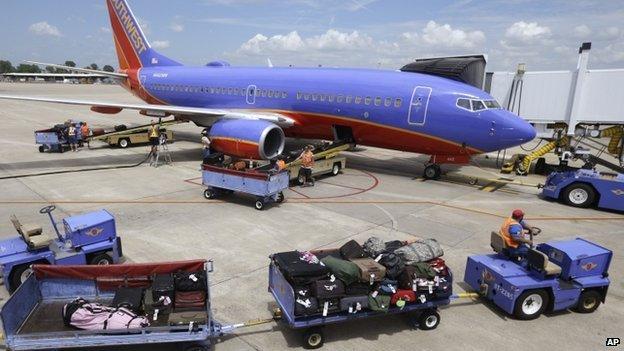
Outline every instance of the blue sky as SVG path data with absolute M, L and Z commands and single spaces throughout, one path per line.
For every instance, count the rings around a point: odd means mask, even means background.
M 193 0 L 177 1 L 155 0 L 129 0 L 129 4 L 142 24 L 150 43 L 164 54 L 184 63 L 198 65 L 221 59 L 236 65 L 265 65 L 267 57 L 276 65 L 362 67 L 397 68 L 417 57 L 485 53 L 489 56 L 488 70 L 513 70 L 518 62 L 526 63 L 529 70 L 571 69 L 576 65 L 578 47 L 582 41 L 593 41 L 590 68 L 624 68 L 624 0 L 610 1 L 587 0 L 567 1 L 504 0 L 492 1 L 456 0 L 452 1 L 390 0 Z M 117 65 L 104 0 L 5 0 L 0 15 L 0 58 L 11 60 L 14 64 L 27 59 L 60 63 L 72 58 L 81 66 L 93 63 Z

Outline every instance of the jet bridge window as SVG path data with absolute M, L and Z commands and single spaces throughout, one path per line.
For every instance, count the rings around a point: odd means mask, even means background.
M 459 100 L 458 98 L 456 105 L 459 107 L 470 111 L 471 109 L 471 104 L 469 99 L 461 98 Z

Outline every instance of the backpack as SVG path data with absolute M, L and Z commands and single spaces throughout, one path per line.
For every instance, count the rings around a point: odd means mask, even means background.
M 113 308 L 97 303 L 91 303 L 83 298 L 79 298 L 63 306 L 62 312 L 64 324 L 69 327 L 74 327 L 79 329 L 90 330 L 119 329 L 132 329 L 141 328 L 149 326 L 149 322 L 147 318 L 143 316 L 138 316 L 126 308 Z

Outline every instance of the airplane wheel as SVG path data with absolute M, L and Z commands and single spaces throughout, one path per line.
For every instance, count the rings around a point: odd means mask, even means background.
M 596 198 L 596 192 L 590 185 L 582 183 L 574 183 L 566 188 L 563 194 L 563 199 L 565 203 L 571 206 L 585 208 L 591 206 L 594 202 Z
M 521 294 L 516 301 L 514 309 L 514 315 L 521 320 L 530 320 L 538 318 L 547 307 L 549 300 L 548 294 L 543 290 L 528 290 Z
M 580 313 L 591 313 L 595 311 L 599 306 L 601 302 L 601 297 L 598 291 L 592 290 L 586 290 L 581 293 L 577 306 L 575 308 L 576 311 Z
M 426 179 L 436 180 L 440 178 L 441 174 L 441 169 L 439 165 L 437 164 L 430 164 L 425 167 L 423 174 L 423 177 Z

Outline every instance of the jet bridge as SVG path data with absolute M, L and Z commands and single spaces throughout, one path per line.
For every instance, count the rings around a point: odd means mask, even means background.
M 483 88 L 500 102 L 502 106 L 533 124 L 538 132 L 537 136 L 550 142 L 551 148 L 545 147 L 529 155 L 517 155 L 503 168 L 507 171 L 514 169 L 526 174 L 530 163 L 547 152 L 553 150 L 560 155 L 566 150 L 579 144 L 591 146 L 598 151 L 598 156 L 606 156 L 616 158 L 620 164 L 624 163 L 623 147 L 624 125 L 624 90 L 620 87 L 624 79 L 624 69 L 589 69 L 588 65 L 591 43 L 583 43 L 579 50 L 579 55 L 576 69 L 571 71 L 526 71 L 524 64 L 519 64 L 516 72 L 487 72 Z M 601 143 L 600 138 L 608 138 L 607 144 Z

